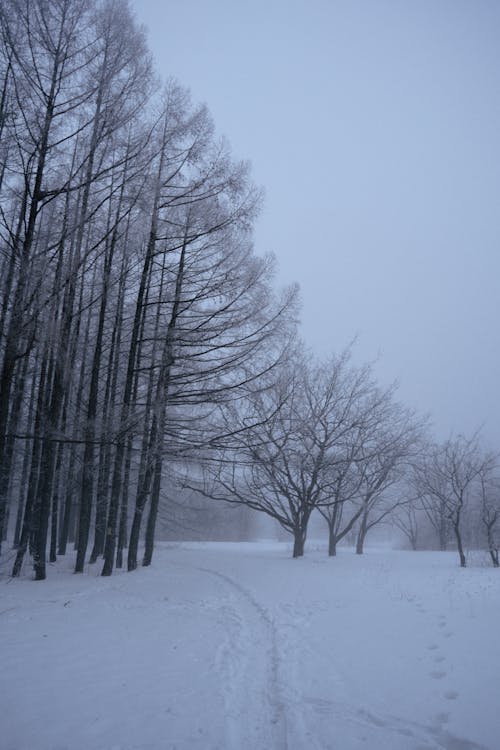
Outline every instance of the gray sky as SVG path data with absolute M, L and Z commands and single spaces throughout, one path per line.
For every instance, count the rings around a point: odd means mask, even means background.
M 194 100 L 207 102 L 219 132 L 228 137 L 236 157 L 251 159 L 255 181 L 266 189 L 266 204 L 255 233 L 258 252 L 274 251 L 280 263 L 279 283 L 298 281 L 302 289 L 304 338 L 318 353 L 340 349 L 357 333 L 356 359 L 366 361 L 381 355 L 376 368 L 383 383 L 398 378 L 403 401 L 432 414 L 439 437 L 446 437 L 451 430 L 469 433 L 484 423 L 484 435 L 500 449 L 500 2 L 480 0 L 344 0 L 176 0 L 134 0 L 137 18 L 149 27 L 149 41 L 161 76 L 174 76 L 191 89 Z

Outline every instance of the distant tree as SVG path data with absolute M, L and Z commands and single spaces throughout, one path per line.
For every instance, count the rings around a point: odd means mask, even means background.
M 329 464 L 326 465 L 325 497 L 317 509 L 328 525 L 328 552 L 330 556 L 336 555 L 337 545 L 352 532 L 363 512 L 363 506 L 359 499 L 362 491 L 363 473 L 359 468 L 366 460 L 366 450 L 373 435 L 380 426 L 380 421 L 387 403 L 392 398 L 392 388 L 384 392 L 376 386 L 370 367 L 346 370 L 346 382 L 343 387 L 349 393 L 350 427 L 344 435 L 342 440 L 334 446 Z
M 391 521 L 395 528 L 402 532 L 408 541 L 413 551 L 418 550 L 419 538 L 419 509 L 414 498 L 407 498 L 406 501 L 402 502 L 395 510 L 391 516 Z
M 456 540 L 461 568 L 466 566 L 466 555 L 464 549 L 462 523 L 465 509 L 482 474 L 492 462 L 493 458 L 482 451 L 476 436 L 469 438 L 459 435 L 440 444 L 430 444 L 414 468 L 415 481 L 419 490 L 423 506 L 430 520 L 434 519 L 439 522 L 438 528 L 443 534 L 446 522 L 451 526 Z
M 378 425 L 364 447 L 362 456 L 357 466 L 360 476 L 359 504 L 362 510 L 360 515 L 356 545 L 356 553 L 362 555 L 366 534 L 377 525 L 389 520 L 394 512 L 407 501 L 403 490 L 404 478 L 411 458 L 418 449 L 424 427 L 424 422 L 416 418 L 415 413 L 392 400 L 392 394 L 389 393 L 380 415 Z
M 479 474 L 480 493 L 480 510 L 481 518 L 486 534 L 488 550 L 494 567 L 499 567 L 500 531 L 500 479 L 492 475 L 492 471 L 494 468 L 493 463 Z

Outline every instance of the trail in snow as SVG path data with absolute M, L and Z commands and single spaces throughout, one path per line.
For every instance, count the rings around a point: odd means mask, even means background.
M 252 595 L 249 591 L 231 577 L 216 570 L 202 567 L 199 571 L 215 577 L 238 595 L 230 610 L 236 632 L 225 645 L 221 662 L 221 675 L 223 682 L 227 676 L 226 689 L 226 718 L 228 725 L 228 747 L 253 750 L 258 747 L 268 747 L 278 750 L 288 750 L 286 713 L 283 701 L 279 675 L 279 661 L 275 626 L 268 612 Z

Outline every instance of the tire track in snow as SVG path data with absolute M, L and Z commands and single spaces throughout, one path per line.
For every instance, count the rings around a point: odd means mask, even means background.
M 267 696 L 269 701 L 271 745 L 268 750 L 288 750 L 286 712 L 279 677 L 279 659 L 276 628 L 268 612 L 252 595 L 247 589 L 227 575 L 211 568 L 197 567 L 198 571 L 211 575 L 227 584 L 255 613 L 264 635 L 263 641 L 267 644 L 269 656 L 268 661 L 265 666 L 267 673 L 265 677 L 267 685 Z M 247 628 L 248 642 L 239 648 L 243 653 L 246 646 L 255 645 L 258 649 L 259 643 L 253 644 L 253 638 L 254 634 L 243 618 L 239 617 L 238 612 L 233 612 L 233 622 L 238 624 L 241 636 Z M 234 678 L 239 666 L 234 664 L 230 668 L 230 677 Z M 254 661 L 251 654 L 245 654 L 251 665 Z M 241 742 L 239 746 L 244 747 L 244 738 L 240 738 Z M 234 695 L 231 691 L 229 699 L 234 700 Z M 228 686 L 232 691 L 234 684 Z M 251 675 L 247 677 L 251 680 Z

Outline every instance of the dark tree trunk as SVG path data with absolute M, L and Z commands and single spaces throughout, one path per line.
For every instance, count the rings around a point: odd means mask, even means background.
M 459 523 L 458 521 L 452 525 L 453 527 L 457 543 L 457 548 L 459 555 L 460 563 L 460 567 L 466 568 L 466 557 L 464 552 Z
M 497 545 L 496 545 L 493 533 L 493 528 L 496 522 L 496 517 L 492 522 L 486 523 L 487 533 L 488 546 L 491 559 L 494 567 L 499 567 L 499 550 Z
M 66 549 L 68 541 L 74 541 L 74 520 L 75 514 L 73 504 L 73 494 L 74 490 L 73 483 L 73 477 L 75 469 L 77 448 L 73 445 L 70 451 L 70 455 L 68 463 L 67 478 L 68 485 L 65 492 L 63 518 L 60 530 L 58 549 L 58 554 L 62 556 L 66 554 Z
M 3 460 L 0 464 L 0 553 L 1 551 L 1 543 L 7 530 L 8 515 L 10 495 L 9 491 L 14 457 L 15 440 L 14 436 L 17 431 L 20 418 L 25 386 L 28 362 L 29 357 L 25 357 L 21 367 L 19 376 L 16 379 L 13 400 L 9 416 L 8 429 L 9 434 L 6 441 Z
M 62 463 L 64 445 L 62 442 L 58 445 L 54 481 L 54 485 L 52 501 L 51 530 L 51 536 L 49 558 L 50 563 L 57 561 L 57 542 L 58 530 L 59 504 L 60 470 Z
M 329 535 L 328 556 L 336 556 L 337 550 L 337 542 L 334 525 L 329 523 Z
M 24 452 L 19 491 L 18 496 L 18 504 L 13 544 L 13 547 L 17 549 L 20 543 L 22 524 L 26 500 L 26 491 L 30 469 L 30 460 L 33 453 L 33 446 L 32 441 L 26 441 L 24 448 Z M 34 431 L 34 422 L 36 399 L 36 391 L 37 379 L 33 373 L 29 399 L 29 405 L 26 426 L 26 430 L 28 434 Z M 38 371 L 38 358 L 35 358 L 34 373 Z
M 143 473 L 143 477 L 139 476 L 140 484 L 137 491 L 135 508 L 128 548 L 128 558 L 127 562 L 129 571 L 137 569 L 137 562 L 138 546 L 143 513 L 149 496 L 153 474 L 153 466 L 150 462 L 146 467 Z M 154 415 L 152 422 L 150 434 L 150 444 L 156 444 L 158 431 L 156 415 Z M 152 450 L 150 445 L 149 452 L 151 456 Z
M 26 493 L 26 487 L 30 465 L 30 455 L 32 452 L 32 445 L 29 443 L 25 444 L 20 486 L 18 496 L 18 502 L 15 527 L 13 543 L 13 548 L 17 549 L 20 542 L 23 514 L 24 514 Z
M 21 534 L 12 573 L 13 577 L 19 576 L 28 546 L 32 539 L 33 525 L 33 511 L 40 477 L 42 440 L 36 437 L 33 442 L 26 500 Z M 41 371 L 38 389 L 36 410 L 34 424 L 34 435 L 41 436 L 44 411 L 44 405 L 46 398 L 46 381 L 50 379 L 48 372 L 49 368 L 46 353 L 41 364 Z
M 364 550 L 364 542 L 366 537 L 367 529 L 367 515 L 363 514 L 358 532 L 356 543 L 356 554 L 359 555 L 363 554 Z
M 132 447 L 133 439 L 130 435 L 126 459 L 125 463 L 124 478 L 121 501 L 117 549 L 116 566 L 120 569 L 123 565 L 123 551 L 127 544 L 128 501 L 129 493 L 128 491 L 129 485 L 132 454 Z
M 150 508 L 145 539 L 145 552 L 143 560 L 143 566 L 150 566 L 153 554 L 156 523 L 159 505 L 161 484 L 162 464 L 162 458 L 161 453 L 157 457 L 155 463 L 155 469 Z
M 305 540 L 305 535 L 301 527 L 296 527 L 294 530 L 293 558 L 297 558 L 303 556 L 304 552 Z

